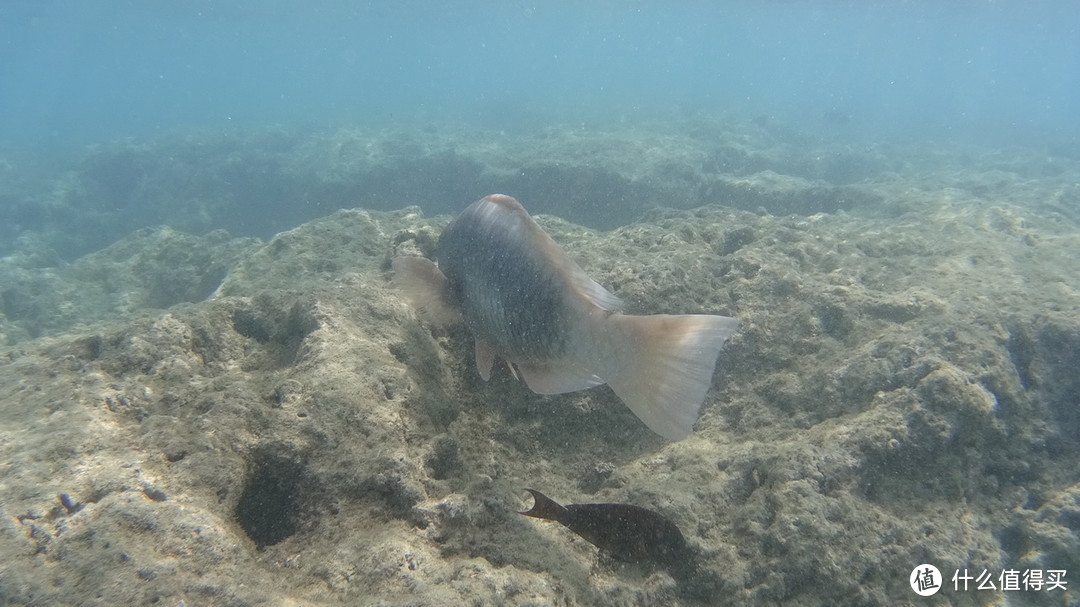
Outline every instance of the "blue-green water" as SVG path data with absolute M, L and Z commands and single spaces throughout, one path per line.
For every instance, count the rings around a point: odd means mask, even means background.
M 1080 14 L 1068 0 L 845 2 L 841 1 L 705 2 L 494 2 L 200 1 L 183 2 L 8 0 L 0 6 L 0 146 L 57 146 L 124 136 L 199 128 L 215 130 L 271 123 L 329 128 L 360 123 L 371 125 L 455 121 L 506 128 L 603 119 L 633 120 L 659 112 L 752 112 L 841 137 L 872 140 L 925 138 L 1038 143 L 1080 131 Z

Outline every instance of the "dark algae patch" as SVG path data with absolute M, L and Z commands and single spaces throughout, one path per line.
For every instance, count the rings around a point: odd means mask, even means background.
M 257 547 L 262 548 L 276 544 L 293 535 L 299 528 L 301 514 L 305 501 L 305 492 L 310 490 L 305 467 L 299 462 L 265 451 L 261 451 L 253 458 L 252 468 L 245 480 L 236 509 L 236 521 Z

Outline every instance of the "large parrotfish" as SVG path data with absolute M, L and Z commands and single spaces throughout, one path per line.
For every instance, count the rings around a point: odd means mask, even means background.
M 721 347 L 739 326 L 736 319 L 713 315 L 626 315 L 618 312 L 621 300 L 589 277 L 539 226 L 516 199 L 498 193 L 475 202 L 454 218 L 441 234 L 436 251 L 437 265 L 424 257 L 400 256 L 393 259 L 394 279 L 416 305 L 435 321 L 463 321 L 475 339 L 475 361 L 481 378 L 489 379 L 496 357 L 503 358 L 536 394 L 555 394 L 582 390 L 605 383 L 651 430 L 670 440 L 681 440 L 690 434 L 710 384 Z

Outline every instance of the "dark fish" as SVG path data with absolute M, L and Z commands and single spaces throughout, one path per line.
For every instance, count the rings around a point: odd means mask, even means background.
M 422 257 L 396 257 L 393 262 L 395 280 L 421 309 L 436 321 L 462 319 L 474 337 L 476 366 L 483 380 L 489 379 L 496 356 L 503 358 L 534 392 L 544 394 L 572 392 L 606 383 L 651 430 L 673 441 L 689 435 L 711 381 L 720 349 L 739 324 L 734 318 L 709 315 L 666 315 L 634 316 L 617 313 L 621 300 L 590 278 L 540 227 L 514 198 L 496 194 L 473 203 L 452 221 L 441 235 L 437 249 L 438 265 Z
M 686 542 L 677 526 L 657 513 L 641 507 L 617 503 L 599 503 L 560 505 L 536 490 L 528 489 L 534 499 L 534 505 L 530 510 L 520 513 L 527 516 L 557 521 L 602 550 L 621 560 L 631 562 L 648 561 L 664 565 L 676 565 L 687 560 L 691 555 Z

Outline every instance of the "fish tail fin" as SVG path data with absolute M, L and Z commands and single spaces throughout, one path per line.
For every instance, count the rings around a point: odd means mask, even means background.
M 566 508 L 538 491 L 531 489 L 525 489 L 534 497 L 534 504 L 531 509 L 519 513 L 527 516 L 558 521 L 562 521 L 567 512 Z
M 440 324 L 449 324 L 460 320 L 460 315 L 447 300 L 448 288 L 447 279 L 435 263 L 426 258 L 417 256 L 397 256 L 392 261 L 393 276 L 392 281 L 398 287 L 425 318 Z
M 670 440 L 681 440 L 690 434 L 711 383 L 719 353 L 725 342 L 738 328 L 738 320 L 729 317 L 709 315 L 661 315 L 639 316 L 613 314 L 605 317 L 601 324 L 602 336 L 598 339 L 608 347 L 607 352 L 600 355 L 601 367 L 597 372 L 610 386 L 617 396 L 653 431 Z

